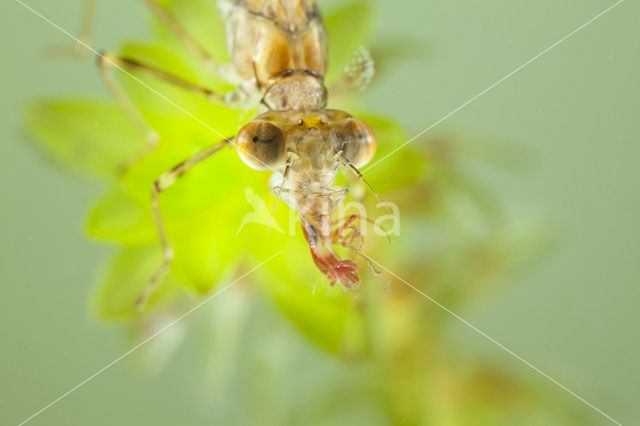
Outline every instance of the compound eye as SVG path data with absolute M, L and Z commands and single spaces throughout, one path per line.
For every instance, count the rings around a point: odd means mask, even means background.
M 255 121 L 247 124 L 240 130 L 236 138 L 236 145 L 239 156 L 246 165 L 256 170 L 264 171 L 276 168 L 284 163 L 285 159 L 285 143 L 283 135 L 281 131 L 277 126 L 265 121 Z
M 343 143 L 343 156 L 352 164 L 357 168 L 362 167 L 369 163 L 375 154 L 377 144 L 374 130 L 367 124 L 361 120 L 351 119 L 347 123 L 341 132 L 341 140 Z

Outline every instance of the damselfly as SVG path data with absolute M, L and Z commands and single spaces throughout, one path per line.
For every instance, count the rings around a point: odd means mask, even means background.
M 160 211 L 159 194 L 165 191 L 189 170 L 226 146 L 233 145 L 246 165 L 260 171 L 272 171 L 271 188 L 274 194 L 297 212 L 314 263 L 332 284 L 337 283 L 349 288 L 360 284 L 357 262 L 340 258 L 334 249 L 335 244 L 358 251 L 362 248 L 353 216 L 339 224 L 332 220 L 332 214 L 348 194 L 349 188 L 334 185 L 341 166 L 368 186 L 359 170 L 371 160 L 376 150 L 376 135 L 370 126 L 345 112 L 326 108 L 328 91 L 323 79 L 327 69 L 326 33 L 315 0 L 221 0 L 217 3 L 226 24 L 227 48 L 232 64 L 219 65 L 207 52 L 167 10 L 155 0 L 144 0 L 151 10 L 182 42 L 205 62 L 236 83 L 238 87 L 229 93 L 221 94 L 134 59 L 110 53 L 99 56 L 99 65 L 107 85 L 128 115 L 145 136 L 151 147 L 157 144 L 157 136 L 110 74 L 110 67 L 145 73 L 212 100 L 230 105 L 259 104 L 262 111 L 256 118 L 241 128 L 235 137 L 226 139 L 203 150 L 159 177 L 152 186 L 152 209 L 164 256 L 163 263 L 138 299 L 137 306 L 141 309 L 170 266 L 173 254 Z M 360 69 L 363 74 L 370 74 L 373 66 L 368 62 Z M 346 79 L 355 79 L 353 74 Z

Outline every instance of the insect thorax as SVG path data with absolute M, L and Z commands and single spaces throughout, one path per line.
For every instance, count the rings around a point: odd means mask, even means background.
M 287 70 L 280 76 L 273 79 L 273 81 L 266 90 L 263 98 L 265 103 L 272 109 L 277 110 L 286 110 L 290 109 L 301 110 L 317 110 L 325 107 L 327 100 L 327 91 L 321 76 L 315 75 L 308 71 L 299 71 Z

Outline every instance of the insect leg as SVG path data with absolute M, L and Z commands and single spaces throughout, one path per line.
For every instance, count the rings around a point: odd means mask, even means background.
M 358 228 L 353 225 L 353 222 L 358 219 L 361 221 L 365 221 L 374 226 L 377 231 L 381 232 L 382 236 L 386 237 L 390 244 L 392 243 L 391 236 L 390 232 L 384 229 L 372 219 L 358 214 L 352 214 L 346 218 L 343 222 L 337 221 L 333 221 L 331 225 L 340 225 L 333 231 L 333 235 L 337 242 L 340 237 L 343 236 L 345 231 L 349 229 L 359 232 Z
M 280 185 L 273 188 L 273 191 L 276 198 L 272 209 L 272 215 L 274 214 L 279 200 L 280 198 L 280 194 L 284 186 L 288 180 L 291 168 L 296 158 L 296 154 L 289 152 L 285 166 L 285 168 L 283 173 L 283 177 L 282 181 Z
M 96 6 L 96 0 L 85 0 L 78 37 L 79 41 L 74 45 L 52 46 L 49 50 L 49 55 L 54 58 L 81 58 L 86 56 L 90 51 L 86 45 L 90 45 L 93 37 L 93 24 Z
M 159 137 L 156 131 L 149 126 L 144 119 L 141 114 L 132 103 L 126 95 L 124 91 L 119 87 L 116 81 L 111 74 L 109 68 L 113 66 L 117 62 L 112 59 L 116 56 L 112 54 L 102 54 L 97 57 L 97 60 L 101 75 L 108 89 L 112 94 L 117 102 L 125 112 L 130 119 L 143 136 L 151 148 L 155 147 L 158 143 Z
M 209 89 L 183 79 L 159 69 L 119 55 L 110 53 L 100 54 L 97 58 L 102 77 L 107 87 L 113 95 L 116 100 L 148 143 L 149 149 L 153 149 L 159 143 L 159 136 L 155 130 L 146 122 L 141 113 L 133 104 L 111 74 L 110 69 L 115 67 L 127 71 L 136 71 L 164 81 L 186 90 L 203 96 L 210 100 L 217 102 L 223 102 L 223 96 Z
M 363 255 L 362 251 L 364 248 L 364 238 L 359 229 L 355 226 L 353 222 L 358 219 L 367 221 L 375 226 L 380 226 L 369 218 L 363 217 L 357 214 L 353 214 L 348 217 L 333 231 L 332 236 L 333 242 L 339 244 L 344 247 L 352 250 L 366 260 L 374 274 L 379 275 L 382 273 L 380 272 L 367 256 Z M 380 229 L 387 238 L 391 244 L 392 240 L 389 234 L 380 228 Z
M 360 171 L 348 160 L 340 153 L 336 157 L 341 164 L 349 169 L 365 186 L 374 196 L 378 202 L 382 202 L 378 194 L 366 180 Z
M 351 170 L 355 175 L 365 186 L 374 196 L 378 202 L 378 203 L 382 203 L 382 201 L 378 194 L 366 180 L 360 171 L 350 162 L 342 155 L 338 153 L 337 158 L 339 162 Z M 392 213 L 394 212 L 387 204 L 387 209 Z M 385 232 L 385 233 L 391 244 L 390 236 Z M 367 221 L 372 222 L 368 218 Z
M 163 263 L 152 277 L 138 298 L 135 306 L 137 311 L 142 311 L 152 293 L 165 275 L 173 260 L 173 252 L 166 231 L 163 218 L 161 213 L 159 201 L 159 195 L 170 187 L 188 171 L 225 147 L 230 144 L 230 140 L 224 140 L 208 147 L 174 167 L 169 171 L 163 174 L 153 183 L 151 191 L 151 203 L 152 213 L 162 249 L 163 255 Z
M 111 53 L 100 55 L 98 60 L 101 67 L 106 69 L 107 66 L 118 67 L 129 71 L 137 71 L 143 73 L 204 97 L 215 102 L 224 102 L 224 96 L 210 89 L 176 76 L 170 73 L 135 60 Z
M 203 47 L 189 33 L 168 10 L 164 7 L 156 0 L 143 0 L 152 12 L 162 22 L 182 41 L 184 45 L 197 55 L 203 62 L 207 64 L 213 69 L 217 69 L 219 65 Z

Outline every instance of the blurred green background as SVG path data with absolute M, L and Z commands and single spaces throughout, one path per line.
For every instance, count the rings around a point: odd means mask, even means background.
M 640 210 L 639 171 L 640 53 L 639 4 L 628 0 L 437 127 L 439 134 L 451 130 L 481 133 L 507 142 L 530 157 L 526 168 L 508 176 L 484 172 L 483 176 L 512 214 L 541 222 L 555 237 L 535 263 L 459 314 L 624 424 L 639 423 L 640 337 L 638 309 L 640 268 Z M 87 205 L 96 198 L 97 186 L 71 178 L 48 163 L 30 143 L 21 121 L 26 101 L 47 95 L 105 93 L 92 59 L 56 62 L 46 58 L 45 47 L 70 42 L 65 36 L 12 0 L 0 5 L 2 24 L 2 163 L 1 256 L 3 279 L 0 288 L 0 423 L 15 425 L 123 353 L 132 344 L 121 328 L 95 323 L 87 307 L 92 283 L 109 250 L 87 240 L 82 231 Z M 401 120 L 412 135 L 427 127 L 612 4 L 606 1 L 470 2 L 430 1 L 379 2 L 374 40 L 410 57 L 379 74 L 376 85 L 362 94 L 370 109 Z M 268 378 L 220 362 L 228 356 L 240 364 L 247 354 L 222 350 L 234 337 L 234 324 L 225 324 L 216 336 L 217 373 L 201 370 L 208 356 L 201 343 L 212 339 L 205 331 L 190 334 L 176 354 L 157 374 L 141 374 L 130 360 L 116 365 L 33 420 L 32 424 L 214 424 L 225 411 L 242 413 L 243 401 L 225 393 Z M 452 317 L 448 331 L 460 352 L 470 357 L 487 357 L 522 381 L 531 383 L 599 424 L 608 424 L 607 420 Z M 99 2 L 95 47 L 114 49 L 120 40 L 146 34 L 144 11 L 136 1 Z M 345 368 L 330 358 L 310 377 L 294 377 L 287 353 L 266 353 L 282 363 L 281 374 L 267 379 L 302 394 L 314 391 L 325 376 Z M 81 1 L 50 2 L 33 0 L 27 3 L 70 32 L 77 32 Z M 240 289 L 231 289 L 185 325 L 215 322 L 216 312 L 234 306 L 251 314 Z M 261 342 L 290 341 L 295 332 L 284 320 L 256 309 L 255 317 L 273 324 L 273 336 L 258 335 L 241 348 L 262 348 Z M 363 401 L 362 411 L 335 412 L 335 424 L 375 424 L 375 412 Z M 316 348 L 301 340 L 289 352 L 323 358 Z M 273 413 L 265 406 L 262 412 L 237 417 L 237 424 L 260 424 L 259 418 Z M 201 379 L 207 375 L 226 380 L 223 384 Z M 396 43 L 408 39 L 405 53 Z

